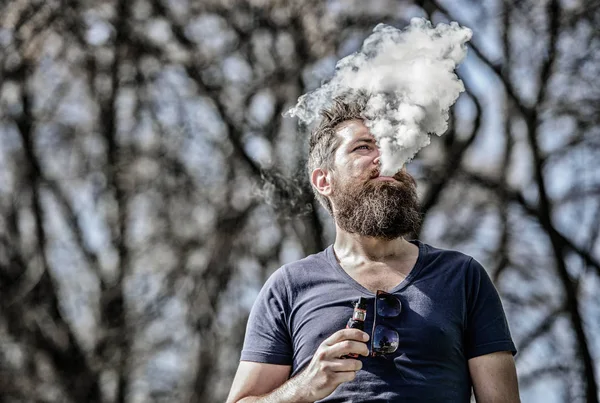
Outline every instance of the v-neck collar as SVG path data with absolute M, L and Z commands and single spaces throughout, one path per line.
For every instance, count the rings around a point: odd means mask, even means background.
M 390 293 L 398 292 L 408 286 L 418 275 L 424 265 L 425 257 L 427 252 L 426 249 L 425 244 L 418 240 L 409 240 L 409 242 L 415 245 L 419 248 L 419 253 L 416 261 L 413 267 L 407 276 L 398 284 L 388 291 L 384 290 Z M 326 259 L 330 264 L 341 276 L 344 281 L 367 295 L 375 296 L 375 293 L 364 287 L 349 275 L 341 266 L 337 260 L 334 253 L 333 244 L 325 250 Z

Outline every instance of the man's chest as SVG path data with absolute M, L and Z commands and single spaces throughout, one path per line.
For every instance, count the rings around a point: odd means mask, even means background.
M 433 363 L 448 359 L 453 361 L 457 359 L 457 354 L 462 354 L 464 306 L 461 302 L 443 297 L 439 298 L 425 293 L 417 287 L 411 285 L 399 293 L 395 293 L 402 305 L 402 310 L 399 316 L 394 318 L 382 318 L 375 313 L 374 296 L 367 297 L 368 304 L 364 330 L 371 335 L 374 325 L 383 325 L 395 329 L 401 338 L 396 355 L 405 360 L 429 361 Z M 309 361 L 320 344 L 333 333 L 344 328 L 353 311 L 352 303 L 360 294 L 356 289 L 348 288 L 346 296 L 323 293 L 319 298 L 303 301 L 302 306 L 296 306 L 292 320 L 292 340 L 294 347 L 294 364 L 303 365 Z M 374 290 L 382 284 L 373 283 Z

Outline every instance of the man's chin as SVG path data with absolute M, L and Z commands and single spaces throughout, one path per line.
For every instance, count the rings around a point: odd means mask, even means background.
M 376 227 L 374 223 L 370 226 L 363 223 L 360 227 L 347 227 L 341 226 L 341 228 L 350 233 L 353 233 L 357 235 L 383 241 L 391 241 L 405 236 L 409 234 L 413 231 L 413 228 L 407 228 L 401 224 L 387 226 L 386 228 Z
M 333 201 L 337 211 L 335 215 L 336 223 L 345 231 L 365 236 L 389 240 L 397 238 L 413 232 L 420 224 L 420 218 L 418 210 L 418 204 L 414 190 L 409 184 L 394 180 L 378 180 L 374 178 L 365 183 L 361 191 L 354 193 L 350 188 L 343 189 Z

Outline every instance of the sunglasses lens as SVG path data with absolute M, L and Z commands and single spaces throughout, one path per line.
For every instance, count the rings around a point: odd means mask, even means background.
M 399 336 L 397 331 L 393 329 L 387 327 L 383 325 L 377 325 L 374 332 L 372 350 L 373 348 L 373 353 L 380 354 L 389 354 L 394 352 L 397 350 L 399 342 Z
M 377 314 L 383 317 L 395 317 L 399 315 L 401 311 L 401 305 L 399 300 L 395 296 L 388 294 L 377 294 Z

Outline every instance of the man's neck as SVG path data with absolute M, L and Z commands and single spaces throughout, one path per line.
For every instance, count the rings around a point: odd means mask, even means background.
M 384 264 L 401 262 L 414 257 L 415 252 L 419 253 L 417 247 L 401 237 L 392 240 L 363 236 L 349 233 L 342 229 L 336 225 L 336 238 L 334 244 L 334 251 L 339 262 L 343 262 L 366 263 L 370 262 L 375 263 L 384 263 Z

